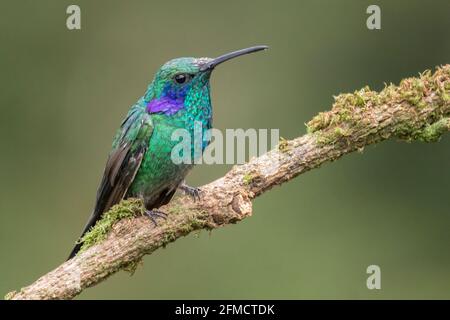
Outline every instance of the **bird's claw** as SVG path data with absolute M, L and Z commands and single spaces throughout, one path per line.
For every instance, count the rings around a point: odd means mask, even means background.
M 188 195 L 192 197 L 194 201 L 200 200 L 201 189 L 197 187 L 192 187 L 184 184 L 180 186 L 180 190 L 181 190 L 187 195 Z
M 145 211 L 145 215 L 153 222 L 156 227 L 158 224 L 156 219 L 158 218 L 167 219 L 167 214 L 161 211 L 156 209 L 151 209 L 153 210 L 147 210 Z

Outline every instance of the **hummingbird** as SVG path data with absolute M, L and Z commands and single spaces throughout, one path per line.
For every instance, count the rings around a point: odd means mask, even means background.
M 170 201 L 177 189 L 194 197 L 199 197 L 199 189 L 185 184 L 185 177 L 195 164 L 174 162 L 171 156 L 172 150 L 178 141 L 171 138 L 175 130 L 184 129 L 193 137 L 195 123 L 200 122 L 202 133 L 201 152 L 206 148 L 210 141 L 206 133 L 212 126 L 212 108 L 210 94 L 210 77 L 213 70 L 221 63 L 243 55 L 267 49 L 267 46 L 254 46 L 225 54 L 215 58 L 200 58 L 186 57 L 170 60 L 159 69 L 144 94 L 131 108 L 116 133 L 112 145 L 112 149 L 107 160 L 101 182 L 98 188 L 94 209 L 78 241 L 68 259 L 73 258 L 82 246 L 82 238 L 112 206 L 127 198 L 139 198 L 143 200 L 146 214 L 156 226 L 156 218 L 166 218 L 166 214 L 157 209 Z M 194 150 L 194 138 L 189 149 Z

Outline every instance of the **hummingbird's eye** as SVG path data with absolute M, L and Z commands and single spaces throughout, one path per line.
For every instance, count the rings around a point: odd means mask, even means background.
M 181 74 L 176 74 L 174 77 L 175 82 L 179 84 L 183 84 L 189 82 L 192 77 L 192 75 L 185 73 L 179 73 Z

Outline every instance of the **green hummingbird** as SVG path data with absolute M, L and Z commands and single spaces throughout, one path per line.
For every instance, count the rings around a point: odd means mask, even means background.
M 183 182 L 194 163 L 174 162 L 171 156 L 173 147 L 180 141 L 172 141 L 172 135 L 176 130 L 184 129 L 193 137 L 195 123 L 200 122 L 202 131 L 201 152 L 210 144 L 207 132 L 212 126 L 212 108 L 210 96 L 210 76 L 216 66 L 235 57 L 267 49 L 267 46 L 255 46 L 222 55 L 216 58 L 199 58 L 187 57 L 170 60 L 160 68 L 143 96 L 133 105 L 116 133 L 97 194 L 95 207 L 80 238 L 93 227 L 106 211 L 123 199 L 134 197 L 143 199 L 147 215 L 156 225 L 156 218 L 165 218 L 166 214 L 157 209 L 161 206 L 168 203 L 178 188 L 194 197 L 200 196 L 198 188 L 189 187 Z M 71 253 L 69 259 L 75 256 L 82 246 L 82 242 L 78 241 Z M 198 157 L 194 152 L 195 139 L 191 139 L 192 157 Z

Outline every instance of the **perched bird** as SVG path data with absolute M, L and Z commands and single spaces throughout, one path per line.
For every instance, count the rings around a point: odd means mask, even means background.
M 108 158 L 101 183 L 98 189 L 95 207 L 85 227 L 80 239 L 102 217 L 103 213 L 123 199 L 133 197 L 143 199 L 148 217 L 156 224 L 156 217 L 164 218 L 166 214 L 156 209 L 170 201 L 177 188 L 194 196 L 198 196 L 198 189 L 185 185 L 184 180 L 188 172 L 193 167 L 192 163 L 175 163 L 171 157 L 172 148 L 179 142 L 171 139 L 173 132 L 178 129 L 184 129 L 192 135 L 194 134 L 194 122 L 199 121 L 204 134 L 212 125 L 212 109 L 210 97 L 210 76 L 215 67 L 223 62 L 242 55 L 267 49 L 267 46 L 255 46 L 225 54 L 216 58 L 180 58 L 169 61 L 160 68 L 143 96 L 132 106 L 117 132 L 113 141 L 112 150 Z M 68 259 L 75 256 L 82 246 L 81 240 L 77 242 Z M 210 140 L 206 139 L 201 144 L 201 153 L 205 149 Z M 191 145 L 191 150 L 196 149 Z M 191 139 L 193 145 L 195 139 Z

